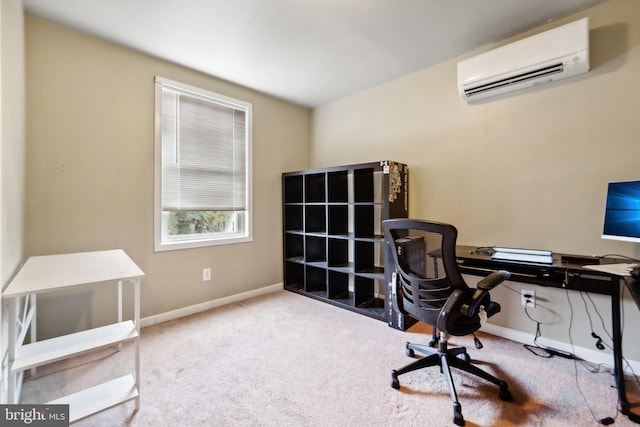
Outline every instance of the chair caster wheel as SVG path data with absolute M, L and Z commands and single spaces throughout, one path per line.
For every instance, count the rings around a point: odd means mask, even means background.
M 400 388 L 400 384 L 395 370 L 393 370 L 391 374 L 391 387 L 395 389 L 399 389 Z
M 511 393 L 510 392 L 506 383 L 504 383 L 500 385 L 499 396 L 501 400 L 509 402 L 513 401 L 513 398 Z
M 406 349 L 406 355 L 409 357 L 414 357 L 415 355 L 415 354 L 414 350 L 408 347 Z
M 465 421 L 461 412 L 461 406 L 458 404 L 454 404 L 453 420 L 454 424 L 459 426 L 463 426 L 465 425 Z
M 468 353 L 464 352 L 465 353 L 460 353 L 458 356 L 458 358 L 466 362 L 470 362 L 471 360 L 471 359 Z

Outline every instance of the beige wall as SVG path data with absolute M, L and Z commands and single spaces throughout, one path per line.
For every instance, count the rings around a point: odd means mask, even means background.
M 119 248 L 124 249 L 146 274 L 142 284 L 142 316 L 146 317 L 256 289 L 282 282 L 281 172 L 303 169 L 309 166 L 310 110 L 287 103 L 185 68 L 27 17 L 26 26 L 28 133 L 27 168 L 26 256 Z M 153 253 L 154 135 L 154 78 L 155 74 L 253 103 L 253 206 L 254 242 L 197 249 Z M 40 330 L 44 336 L 112 321 L 113 292 L 93 290 L 72 295 L 60 294 L 45 298 L 39 308 Z M 203 267 L 212 267 L 213 281 L 201 282 Z
M 25 154 L 25 102 L 24 25 L 22 9 L 22 0 L 2 0 L 0 12 L 1 48 L 0 62 L 1 68 L 0 92 L 1 96 L 0 125 L 1 134 L 0 147 L 0 180 L 1 184 L 0 213 L 1 224 L 0 235 L 1 244 L 0 251 L 0 288 L 4 288 L 15 274 L 22 261 L 23 251 L 23 237 Z
M 389 83 L 315 109 L 313 115 L 311 163 L 315 167 L 389 159 L 407 163 L 410 169 L 410 216 L 453 223 L 459 230 L 459 243 L 549 249 L 559 252 L 602 255 L 612 253 L 640 257 L 640 245 L 608 241 L 600 239 L 606 184 L 612 180 L 640 180 L 640 0 L 613 0 L 599 6 L 540 28 L 519 38 L 588 16 L 590 20 L 591 70 L 588 74 L 478 105 L 469 105 L 458 97 L 456 81 L 456 66 L 459 58 L 431 67 Z M 533 287 L 539 294 L 540 305 L 534 314 L 543 321 L 542 335 L 567 343 L 570 311 L 565 293 L 557 290 Z M 502 288 L 495 296 L 503 303 L 503 312 L 494 319 L 497 324 L 532 334 L 536 325 L 527 319 L 520 306 L 519 295 Z M 577 344 L 594 349 L 583 304 L 577 293 L 571 293 L 575 310 L 572 337 Z M 635 306 L 627 301 L 625 313 L 629 324 L 637 324 L 640 315 Z M 610 318 L 610 306 L 607 299 L 594 297 L 605 320 Z M 629 342 L 628 357 L 640 361 L 640 343 Z M 519 291 L 519 284 L 511 283 L 512 288 Z
M 24 242 L 24 206 L 25 190 L 24 186 L 25 168 L 25 96 L 24 33 L 23 4 L 22 0 L 1 0 L 0 9 L 0 182 L 0 290 L 4 288 L 17 272 L 23 260 Z M 7 332 L 7 323 L 2 315 L 2 308 L 0 304 L 0 319 L 2 319 L 0 333 L 0 359 L 0 377 L 4 379 L 6 370 Z M 6 403 L 7 393 L 5 379 L 0 384 L 0 403 Z

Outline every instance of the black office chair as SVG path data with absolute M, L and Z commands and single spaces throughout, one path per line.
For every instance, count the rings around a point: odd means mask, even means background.
M 458 268 L 456 254 L 457 229 L 452 225 L 408 219 L 390 219 L 382 222 L 388 255 L 395 261 L 392 277 L 392 297 L 395 310 L 433 326 L 431 342 L 427 345 L 406 343 L 406 354 L 413 358 L 416 351 L 426 355 L 412 363 L 391 373 L 391 386 L 397 390 L 401 387 L 397 376 L 422 368 L 438 365 L 448 384 L 453 404 L 453 420 L 456 425 L 465 425 L 451 374 L 450 367 L 461 369 L 499 386 L 499 397 L 504 401 L 512 401 L 512 396 L 506 383 L 472 364 L 465 347 L 447 348 L 447 334 L 458 336 L 473 334 L 476 348 L 483 348 L 474 333 L 481 327 L 481 318 L 492 316 L 500 311 L 500 305 L 490 299 L 489 291 L 511 276 L 507 271 L 493 272 L 479 282 L 474 290 L 466 284 Z

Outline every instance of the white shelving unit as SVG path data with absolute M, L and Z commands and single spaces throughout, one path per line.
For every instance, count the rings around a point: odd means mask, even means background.
M 19 403 L 22 374 L 24 370 L 30 369 L 100 348 L 134 341 L 135 367 L 133 373 L 52 401 L 48 404 L 70 404 L 70 422 L 74 422 L 127 401 L 135 399 L 135 409 L 139 410 L 139 357 L 140 281 L 144 274 L 122 249 L 114 250 L 30 257 L 2 294 L 8 310 L 9 326 L 9 372 L 8 403 Z M 109 284 L 117 281 L 118 291 L 118 322 L 113 324 L 37 342 L 36 321 L 37 295 L 45 293 L 94 283 Z M 122 321 L 122 287 L 124 280 L 134 287 L 134 319 Z M 31 342 L 25 345 L 26 331 L 31 330 Z M 18 309 L 23 302 L 24 309 Z

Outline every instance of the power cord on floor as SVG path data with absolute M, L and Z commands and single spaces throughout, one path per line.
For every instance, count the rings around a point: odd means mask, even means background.
M 613 346 L 601 339 L 598 335 L 593 332 L 593 326 L 591 320 L 591 316 L 582 292 L 581 295 L 585 304 L 585 310 L 589 319 L 593 337 L 597 339 L 596 346 L 599 349 L 607 348 L 613 352 L 614 351 Z M 613 342 L 613 338 L 611 333 L 606 328 L 603 316 L 602 316 L 590 295 L 588 293 L 586 297 L 590 302 L 593 309 L 599 318 L 603 329 L 611 342 Z M 637 374 L 636 374 L 628 360 L 623 356 L 622 358 L 626 366 L 631 373 L 637 386 L 640 388 L 640 381 Z M 624 326 L 624 303 L 621 306 L 621 333 L 623 336 Z M 623 287 L 620 299 L 624 300 L 625 287 Z
M 595 345 L 598 350 L 604 350 L 606 346 L 611 349 L 613 348 L 609 344 L 605 343 L 599 335 L 595 333 L 592 320 L 591 314 L 588 307 L 587 303 L 586 298 L 588 298 L 593 308 L 600 319 L 602 327 L 605 332 L 611 341 L 613 343 L 613 339 L 610 333 L 605 329 L 604 321 L 590 295 L 586 295 L 585 299 L 585 292 L 579 292 L 582 299 L 589 322 L 590 329 L 591 331 L 591 335 L 596 341 Z
M 525 313 L 530 320 L 536 324 L 536 332 L 534 338 L 534 345 L 525 344 L 522 346 L 538 357 L 549 358 L 556 356 L 567 358 L 573 358 L 572 354 L 563 350 L 539 344 L 537 340 L 541 336 L 540 325 L 542 323 L 532 317 L 528 311 L 528 307 L 524 306 Z M 522 293 L 506 285 L 502 284 L 501 286 L 518 295 Z
M 576 386 L 586 405 L 593 419 L 600 424 L 609 425 L 615 422 L 619 412 L 619 401 L 617 401 L 616 408 L 616 412 L 614 417 L 606 417 L 598 419 L 594 413 L 592 408 L 579 383 L 578 363 L 583 363 L 575 355 L 574 344 L 571 335 L 574 313 L 568 290 L 565 290 L 566 295 L 570 310 L 570 317 L 569 322 L 568 335 L 572 351 L 568 352 L 539 344 L 537 339 L 542 336 L 540 327 L 542 323 L 530 314 L 526 305 L 524 308 L 524 312 L 529 319 L 536 324 L 536 328 L 534 338 L 534 345 L 524 344 L 525 348 L 537 357 L 550 358 L 554 356 L 559 356 L 573 360 L 574 370 L 574 375 Z M 590 325 L 592 325 L 592 319 L 583 296 L 586 311 L 589 318 Z M 594 308 L 602 321 L 602 319 L 594 304 Z M 603 341 L 598 336 L 598 340 L 602 345 Z M 609 337 L 611 335 L 604 329 Z M 593 333 L 593 327 L 591 329 Z
M 538 338 L 541 337 L 541 332 L 540 328 L 541 322 L 533 318 L 530 314 L 526 305 L 524 309 L 526 315 L 531 321 L 536 323 L 536 331 L 534 337 L 534 345 L 524 344 L 524 347 L 529 351 L 538 357 L 546 358 L 550 358 L 554 356 L 564 357 L 569 359 L 573 358 L 573 354 L 560 349 L 542 345 L 538 343 Z M 543 352 L 539 352 L 540 349 Z
M 616 403 L 615 417 L 606 417 L 598 419 L 594 413 L 590 404 L 581 387 L 580 388 L 577 359 L 573 358 L 574 371 L 574 375 L 576 386 L 594 420 L 604 425 L 609 425 L 614 423 L 618 415 L 618 410 L 619 402 Z M 573 351 L 574 345 L 571 334 L 574 312 L 568 289 L 565 289 L 565 293 L 570 310 L 570 315 L 568 333 L 570 344 Z M 591 323 L 591 318 L 587 309 L 589 320 Z M 585 303 L 585 309 L 586 307 L 586 301 Z M 581 296 L 582 292 L 580 292 Z

